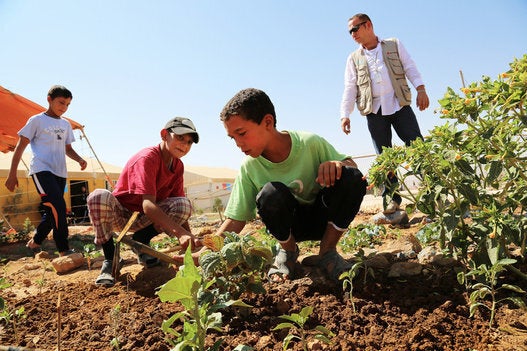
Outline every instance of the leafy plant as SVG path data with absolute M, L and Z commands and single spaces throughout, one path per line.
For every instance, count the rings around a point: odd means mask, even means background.
M 336 335 L 327 328 L 321 325 L 314 326 L 314 329 L 306 329 L 306 324 L 308 321 L 309 317 L 313 312 L 313 307 L 307 306 L 302 309 L 299 313 L 293 313 L 290 315 L 281 315 L 280 318 L 288 321 L 287 322 L 281 323 L 271 330 L 275 331 L 283 329 L 289 329 L 289 334 L 284 338 L 283 345 L 283 350 L 287 350 L 289 345 L 292 340 L 300 340 L 303 350 L 308 351 L 307 343 L 309 338 L 312 337 L 325 343 L 330 345 L 331 339 Z
M 470 317 L 473 316 L 479 307 L 483 307 L 489 309 L 491 313 L 489 322 L 489 326 L 493 325 L 494 318 L 497 304 L 506 300 L 511 301 L 519 307 L 525 310 L 527 309 L 525 302 L 520 297 L 510 296 L 499 299 L 497 294 L 502 290 L 506 290 L 521 294 L 526 294 L 524 290 L 517 286 L 509 284 L 503 284 L 498 287 L 498 276 L 502 271 L 506 270 L 506 266 L 516 263 L 515 259 L 501 259 L 489 268 L 483 264 L 476 268 L 475 266 L 467 273 L 460 272 L 457 277 L 460 284 L 467 282 L 467 278 L 471 277 L 476 279 L 480 278 L 484 281 L 474 284 L 469 288 L 473 290 L 470 296 Z M 491 300 L 491 305 L 489 306 L 483 302 L 489 296 Z
M 229 306 L 236 306 L 251 307 L 240 300 L 226 300 L 224 295 L 220 295 L 212 288 L 215 282 L 215 278 L 206 278 L 195 265 L 191 253 L 190 245 L 184 256 L 184 264 L 177 273 L 175 277 L 162 286 L 157 293 L 162 302 L 179 302 L 186 310 L 176 313 L 162 323 L 162 330 L 172 339 L 168 339 L 175 350 L 193 350 L 200 351 L 205 350 L 205 338 L 208 330 L 222 331 L 222 315 L 220 310 Z M 179 332 L 172 326 L 178 320 L 183 322 L 183 332 Z M 208 350 L 218 350 L 223 339 L 220 339 Z
M 205 278 L 210 280 L 214 279 L 214 286 L 220 294 L 225 294 L 225 299 L 238 299 L 244 292 L 259 293 L 265 293 L 263 282 L 265 278 L 265 274 L 272 263 L 273 254 L 272 249 L 263 242 L 257 239 L 252 235 L 239 235 L 235 233 L 226 232 L 224 238 L 219 236 L 211 236 L 205 239 L 205 245 L 213 250 L 202 255 L 199 260 Z
M 88 266 L 88 270 L 91 270 L 91 261 L 96 258 L 102 256 L 101 252 L 96 248 L 95 244 L 91 243 L 90 243 L 83 245 L 83 250 L 85 258 L 86 256 Z
M 222 201 L 220 198 L 215 198 L 214 201 L 213 207 L 213 211 L 217 212 L 221 221 L 223 222 L 223 217 L 222 215 L 224 208 Z
M 121 315 L 121 307 L 118 303 L 116 306 L 114 306 L 110 312 L 110 317 L 114 334 L 114 338 L 110 341 L 110 345 L 114 348 L 119 351 L 120 349 L 119 331 Z
M 159 251 L 167 248 L 179 245 L 179 241 L 177 237 L 171 237 L 169 236 L 159 241 L 151 242 L 152 249 L 153 248 Z
M 421 184 L 416 193 L 402 192 L 410 203 L 406 208 L 408 212 L 416 209 L 426 214 L 438 223 L 440 248 L 449 248 L 454 256 L 467 263 L 471 259 L 480 264 L 495 265 L 500 259 L 507 258 L 507 245 L 513 243 L 521 247 L 521 257 L 525 256 L 527 229 L 527 218 L 523 215 L 526 211 L 527 197 L 527 117 L 526 113 L 527 81 L 527 54 L 520 59 L 515 59 L 510 65 L 510 70 L 500 75 L 496 81 L 484 76 L 482 81 L 461 89 L 462 96 L 449 87 L 440 102 L 442 118 L 449 119 L 444 125 L 435 127 L 424 140 L 415 140 L 409 147 L 395 147 L 386 149 L 376 159 L 369 173 L 369 184 L 383 185 L 391 171 L 395 171 L 402 187 L 406 187 L 404 180 L 413 177 Z M 524 280 L 527 276 L 519 274 Z
M 350 253 L 360 248 L 367 247 L 371 247 L 382 242 L 382 238 L 386 236 L 386 227 L 381 225 L 370 224 L 366 223 L 367 224 L 360 224 L 353 228 L 348 229 L 348 231 L 344 234 L 339 242 L 339 246 L 344 253 Z
M 17 341 L 19 337 L 17 331 L 17 324 L 18 320 L 28 318 L 25 312 L 25 308 L 23 306 L 15 310 L 11 309 L 4 299 L 4 298 L 0 297 L 0 321 L 4 321 L 6 325 L 11 325 L 13 328 L 13 332 Z M 12 284 L 2 277 L 0 277 L 0 290 L 7 288 L 12 285 Z
M 343 280 L 342 281 L 343 290 L 346 291 L 349 286 L 349 296 L 352 306 L 353 312 L 357 312 L 355 306 L 353 299 L 354 279 L 362 268 L 364 271 L 364 283 L 366 281 L 368 274 L 375 278 L 375 273 L 373 268 L 366 266 L 366 257 L 363 250 L 359 248 L 356 258 L 357 262 L 355 262 L 349 270 L 344 272 L 339 276 L 339 280 Z

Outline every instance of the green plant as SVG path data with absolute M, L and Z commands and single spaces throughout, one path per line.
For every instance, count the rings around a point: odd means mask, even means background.
M 512 296 L 507 296 L 503 298 L 498 298 L 498 293 L 502 290 L 506 290 L 521 294 L 526 294 L 524 290 L 517 286 L 509 284 L 503 284 L 498 287 L 498 274 L 506 270 L 506 266 L 516 263 L 515 259 L 501 259 L 489 268 L 483 264 L 476 268 L 474 262 L 472 261 L 473 268 L 467 273 L 459 272 L 457 277 L 460 284 L 468 283 L 467 278 L 471 277 L 475 279 L 483 280 L 469 287 L 473 290 L 470 296 L 470 317 L 472 317 L 480 306 L 490 310 L 490 314 L 489 327 L 493 325 L 494 318 L 497 304 L 507 300 L 512 302 L 522 309 L 527 309 L 525 302 L 520 297 Z M 491 305 L 489 306 L 483 302 L 489 296 L 491 300 Z
M 350 253 L 360 248 L 367 247 L 372 247 L 376 244 L 382 243 L 382 238 L 386 236 L 386 227 L 381 225 L 370 224 L 366 223 L 367 224 L 360 224 L 353 228 L 348 229 L 348 231 L 344 234 L 339 242 L 339 246 L 344 253 Z
M 389 172 L 396 172 L 401 184 L 407 191 L 402 193 L 410 203 L 405 209 L 410 212 L 416 209 L 426 214 L 438 223 L 438 237 L 442 249 L 448 248 L 453 256 L 465 263 L 472 259 L 478 264 L 494 265 L 499 259 L 507 258 L 507 245 L 513 243 L 521 247 L 521 256 L 525 257 L 527 230 L 527 217 L 523 215 L 526 211 L 527 197 L 527 117 L 526 113 L 527 91 L 527 55 L 515 60 L 510 64 L 510 70 L 500 75 L 496 81 L 484 76 L 482 81 L 461 89 L 463 95 L 459 95 L 450 87 L 440 101 L 442 118 L 449 119 L 444 125 L 435 127 L 424 140 L 415 140 L 410 146 L 385 149 L 376 159 L 369 172 L 369 184 L 384 185 Z M 417 178 L 420 185 L 418 191 L 412 193 L 404 181 L 409 177 Z M 522 279 L 527 279 L 526 275 L 515 271 Z
M 314 329 L 306 329 L 306 324 L 308 321 L 309 317 L 313 312 L 313 307 L 307 306 L 302 309 L 299 313 L 293 313 L 290 315 L 281 315 L 280 318 L 288 321 L 277 325 L 276 327 L 272 329 L 274 331 L 284 329 L 289 329 L 289 334 L 284 338 L 283 345 L 283 350 L 286 350 L 292 340 L 296 339 L 300 341 L 304 351 L 308 350 L 307 344 L 308 338 L 312 337 L 325 343 L 330 345 L 331 341 L 335 334 L 322 325 L 315 326 Z
M 0 321 L 4 321 L 6 325 L 12 325 L 14 335 L 16 340 L 20 339 L 17 332 L 17 323 L 19 320 L 27 318 L 27 316 L 25 312 L 25 308 L 23 306 L 17 309 L 13 310 L 11 309 L 4 299 L 4 298 L 0 297 Z M 12 284 L 2 277 L 0 277 L 0 290 L 7 288 L 12 285 Z
M 110 341 L 110 345 L 117 350 L 120 350 L 119 330 L 120 326 L 121 314 L 121 306 L 118 304 L 112 308 L 110 312 L 110 317 L 114 334 L 114 338 Z
M 102 256 L 101 252 L 96 248 L 95 244 L 91 243 L 90 243 L 83 245 L 83 249 L 84 255 L 87 259 L 88 269 L 91 270 L 91 261 L 96 258 Z
M 151 242 L 151 246 L 156 250 L 162 250 L 171 247 L 179 245 L 179 241 L 177 237 L 172 237 L 168 236 L 159 241 Z
M 375 278 L 375 273 L 373 268 L 366 266 L 366 257 L 363 250 L 359 248 L 356 258 L 357 262 L 355 262 L 349 270 L 344 272 L 339 276 L 339 280 L 342 280 L 342 284 L 344 292 L 349 286 L 349 296 L 352 306 L 353 312 L 356 312 L 355 304 L 353 299 L 354 279 L 362 268 L 364 271 L 364 283 L 366 281 L 368 274 Z
M 222 215 L 224 208 L 223 204 L 220 198 L 215 198 L 214 201 L 213 207 L 213 211 L 217 212 L 220 218 L 220 222 L 221 220 L 223 223 L 223 217 Z
M 170 344 L 177 350 L 192 350 L 201 351 L 205 350 L 205 338 L 208 330 L 222 331 L 222 315 L 220 310 L 229 306 L 236 306 L 251 307 L 240 300 L 225 299 L 225 295 L 220 295 L 212 288 L 215 282 L 215 278 L 207 279 L 199 270 L 194 263 L 189 245 L 184 258 L 184 264 L 177 273 L 175 277 L 162 286 L 157 293 L 162 302 L 179 302 L 186 310 L 176 313 L 162 323 L 162 329 L 167 336 Z M 172 327 L 174 323 L 179 320 L 183 322 L 183 329 L 181 333 Z M 210 350 L 219 350 L 222 339 L 216 341 Z
M 271 248 L 251 234 L 243 235 L 239 235 L 235 233 L 226 232 L 224 238 L 217 236 L 208 237 L 212 240 L 204 243 L 212 250 L 202 255 L 199 260 L 205 278 L 210 280 L 214 279 L 214 286 L 220 294 L 225 294 L 225 299 L 238 299 L 244 292 L 259 293 L 265 293 L 263 282 L 265 278 L 265 274 L 272 263 L 273 253 Z

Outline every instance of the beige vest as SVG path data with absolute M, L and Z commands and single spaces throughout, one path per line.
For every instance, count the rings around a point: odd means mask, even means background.
M 384 62 L 388 70 L 389 76 L 397 99 L 398 99 L 400 106 L 411 105 L 411 91 L 407 83 L 403 66 L 399 57 L 396 39 L 387 39 L 380 42 L 381 44 Z M 363 49 L 360 48 L 352 53 L 352 58 L 355 64 L 357 81 L 357 96 L 356 100 L 357 108 L 363 116 L 372 113 L 372 99 L 371 78 L 366 58 Z

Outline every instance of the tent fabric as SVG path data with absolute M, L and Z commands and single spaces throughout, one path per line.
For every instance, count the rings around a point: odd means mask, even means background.
M 32 101 L 12 92 L 4 87 L 0 86 L 0 150 L 4 153 L 11 151 L 13 151 L 18 141 L 18 132 L 26 123 L 30 117 L 46 110 L 47 109 Z M 66 117 L 63 117 L 69 121 L 73 129 L 83 130 L 83 125 Z

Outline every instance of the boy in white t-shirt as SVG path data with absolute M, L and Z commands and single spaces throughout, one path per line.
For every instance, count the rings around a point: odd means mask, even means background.
M 68 242 L 68 228 L 66 214 L 66 204 L 64 198 L 64 192 L 67 177 L 66 156 L 79 163 L 82 171 L 86 168 L 87 162 L 75 152 L 71 145 L 75 139 L 71 125 L 67 120 L 61 117 L 67 110 L 72 100 L 72 94 L 65 86 L 55 85 L 50 88 L 47 97 L 49 108 L 44 112 L 29 118 L 26 124 L 18 133 L 19 139 L 15 148 L 8 177 L 4 185 L 12 192 L 18 186 L 17 169 L 23 153 L 29 143 L 33 153 L 29 173 L 33 180 L 37 190 L 41 197 L 41 203 L 44 213 L 33 237 L 28 241 L 27 246 L 34 251 L 40 249 L 41 245 L 51 230 L 53 230 L 53 238 L 60 256 L 71 254 Z

